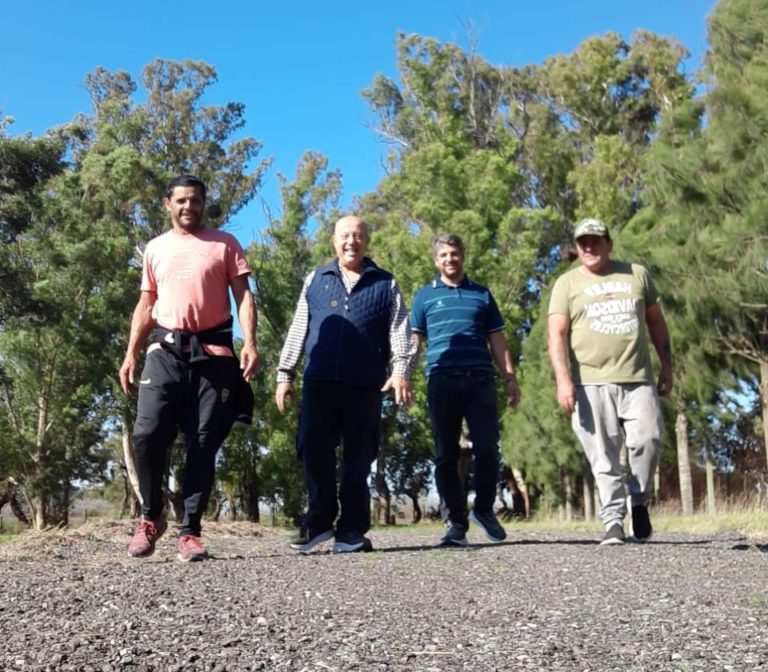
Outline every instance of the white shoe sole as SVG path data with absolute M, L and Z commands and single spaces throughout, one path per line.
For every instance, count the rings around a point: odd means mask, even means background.
M 367 552 L 372 550 L 372 545 L 369 540 L 366 539 L 360 542 L 352 544 L 338 541 L 334 543 L 333 549 L 333 553 L 349 553 L 361 551 L 362 552 Z
M 319 544 L 334 538 L 334 531 L 330 529 L 317 535 L 305 543 L 291 543 L 290 547 L 294 550 L 301 552 L 307 552 Z

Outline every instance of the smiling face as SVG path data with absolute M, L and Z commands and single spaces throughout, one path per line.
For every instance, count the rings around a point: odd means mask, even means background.
M 443 282 L 450 285 L 457 285 L 463 280 L 464 274 L 463 266 L 464 256 L 462 250 L 458 247 L 442 243 L 437 246 L 434 256 L 434 262 L 437 269 Z
M 367 227 L 361 218 L 353 216 L 347 216 L 342 218 L 336 223 L 333 238 L 334 247 L 341 267 L 348 270 L 359 271 L 362 267 L 369 242 Z
M 604 237 L 596 235 L 585 235 L 580 237 L 576 240 L 576 244 L 578 255 L 584 269 L 591 274 L 600 274 L 606 271 L 610 266 L 610 253 L 612 249 L 612 242 Z
M 164 203 L 170 215 L 174 230 L 180 233 L 191 233 L 201 228 L 202 224 L 205 200 L 199 187 L 193 186 L 176 186 L 169 197 L 165 198 Z

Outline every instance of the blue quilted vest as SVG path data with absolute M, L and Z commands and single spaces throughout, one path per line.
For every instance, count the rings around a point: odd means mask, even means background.
M 338 381 L 364 387 L 381 387 L 386 379 L 390 356 L 389 333 L 392 276 L 365 257 L 361 276 L 350 293 L 346 293 L 337 260 L 318 268 L 306 292 L 309 311 L 308 335 L 305 344 L 305 379 Z

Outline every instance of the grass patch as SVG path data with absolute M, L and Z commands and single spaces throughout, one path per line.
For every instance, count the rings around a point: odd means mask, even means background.
M 768 513 L 761 511 L 738 511 L 734 510 L 709 514 L 702 512 L 687 516 L 664 514 L 652 517 L 654 528 L 660 531 L 688 532 L 694 534 L 712 534 L 722 532 L 736 532 L 750 538 L 763 538 L 768 537 Z
M 731 532 L 735 532 L 751 539 L 768 539 L 768 511 L 760 504 L 723 506 L 722 510 L 712 514 L 701 511 L 684 517 L 675 505 L 661 505 L 650 509 L 651 520 L 655 531 L 679 532 L 702 535 Z M 580 519 L 569 522 L 562 521 L 556 516 L 541 516 L 535 515 L 531 520 L 521 523 L 533 529 L 556 531 L 593 531 L 602 529 L 600 521 L 587 521 Z
M 749 502 L 723 503 L 715 514 L 709 514 L 702 510 L 688 516 L 683 516 L 680 512 L 679 503 L 674 502 L 651 507 L 650 512 L 652 523 L 655 531 L 677 532 L 701 535 L 708 535 L 720 533 L 737 533 L 753 540 L 768 539 L 768 506 L 760 501 Z M 515 529 L 533 531 L 602 532 L 602 525 L 599 520 L 586 520 L 579 518 L 569 521 L 562 520 L 556 513 L 550 514 L 537 512 L 528 520 L 501 521 L 507 530 L 514 533 Z M 439 521 L 425 520 L 417 524 L 402 523 L 394 527 L 400 531 L 433 531 L 437 535 L 442 534 L 445 528 Z M 385 530 L 394 528 L 381 525 L 374 525 L 373 530 Z M 625 527 L 629 532 L 629 519 Z

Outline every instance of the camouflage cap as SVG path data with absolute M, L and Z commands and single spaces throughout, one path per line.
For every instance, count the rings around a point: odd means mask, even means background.
M 579 221 L 574 230 L 574 240 L 576 240 L 583 236 L 590 235 L 598 236 L 610 239 L 610 235 L 606 226 L 602 221 L 592 218 L 589 218 Z

